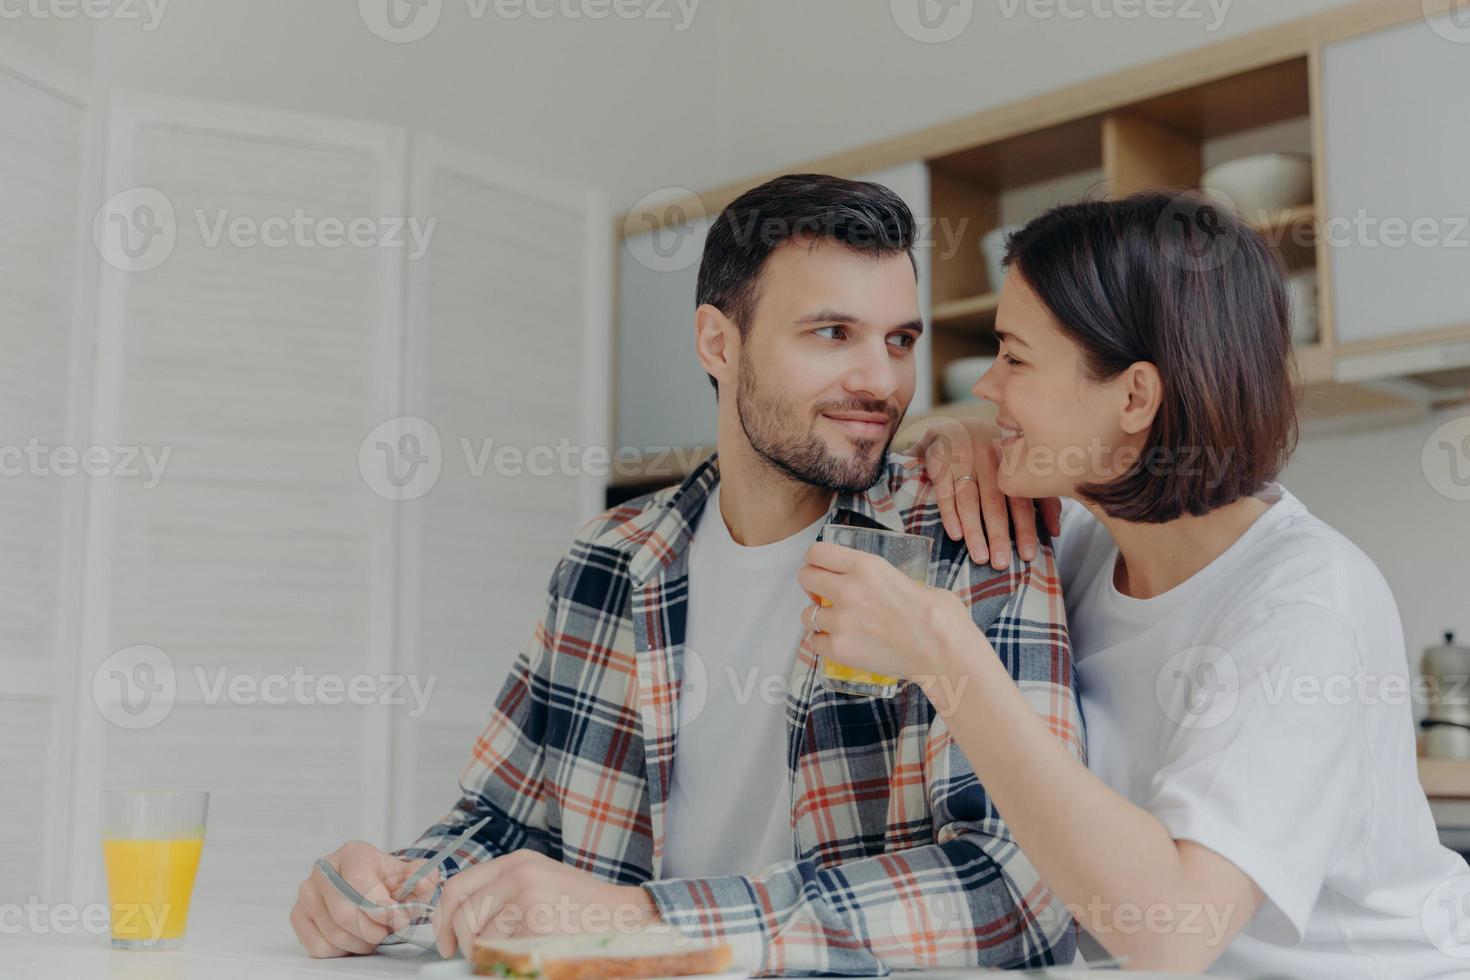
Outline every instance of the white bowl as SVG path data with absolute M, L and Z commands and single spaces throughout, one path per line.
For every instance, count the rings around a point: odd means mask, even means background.
M 1319 308 L 1317 288 L 1317 275 L 1315 269 L 1304 269 L 1292 274 L 1286 279 L 1291 302 L 1291 334 L 1294 345 L 1303 346 L 1315 343 L 1319 335 Z
M 1203 175 L 1202 182 L 1204 193 L 1249 218 L 1260 212 L 1276 212 L 1312 201 L 1312 163 L 1310 157 L 1302 154 L 1267 153 L 1226 162 L 1211 168 Z
M 982 250 L 986 263 L 989 291 L 995 293 L 1000 291 L 1005 273 L 1003 262 L 1006 251 L 1006 242 L 1008 237 L 1021 229 L 1022 225 L 1006 225 L 993 230 L 982 237 Z
M 973 386 L 986 371 L 993 365 L 995 358 L 986 356 L 958 358 L 944 367 L 944 395 L 947 402 L 951 403 L 979 401 L 972 391 Z

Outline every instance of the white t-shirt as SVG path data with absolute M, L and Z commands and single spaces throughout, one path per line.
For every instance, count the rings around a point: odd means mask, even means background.
M 1459 912 L 1460 942 L 1454 940 L 1455 908 L 1469 911 L 1470 870 L 1457 854 L 1441 846 L 1418 778 L 1407 666 L 1399 617 L 1388 586 L 1370 559 L 1277 484 L 1260 495 L 1271 506 L 1225 553 L 1181 585 L 1146 601 L 1123 595 L 1113 584 L 1118 550 L 1106 528 L 1079 504 L 1067 500 L 1057 548 L 1088 741 L 1090 769 L 1111 787 L 1155 816 L 1175 838 L 1196 841 L 1230 860 L 1260 886 L 1267 900 L 1220 957 L 1210 972 L 1322 978 L 1470 977 L 1466 911 Z M 1216 933 L 1208 917 L 1179 909 L 1177 924 Z
M 698 521 L 688 552 L 689 593 L 684 658 L 685 682 L 681 691 L 677 737 L 665 824 L 664 878 L 685 878 L 757 873 L 769 864 L 794 858 L 785 705 L 789 679 L 805 629 L 801 611 L 810 604 L 796 576 L 828 515 L 783 540 L 754 548 L 735 543 L 721 514 L 719 486 L 714 488 Z

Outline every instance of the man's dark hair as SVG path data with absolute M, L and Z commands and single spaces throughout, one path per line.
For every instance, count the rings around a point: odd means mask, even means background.
M 1162 377 L 1162 401 L 1139 459 L 1126 473 L 1110 482 L 1079 487 L 1079 492 L 1114 517 L 1138 523 L 1163 523 L 1187 514 L 1198 516 L 1255 493 L 1277 476 L 1296 444 L 1297 428 L 1288 301 L 1280 259 L 1265 240 L 1231 211 L 1196 193 L 1145 192 L 1119 200 L 1071 203 L 1042 214 L 1010 238 L 1006 260 L 1038 296 L 1065 333 L 1082 348 L 1085 367 L 1095 381 L 1111 380 L 1135 362 L 1153 362 Z
M 696 304 L 715 306 L 734 322 L 744 339 L 748 334 L 759 297 L 759 276 L 769 255 L 790 240 L 809 241 L 814 245 L 823 240 L 832 240 L 851 250 L 879 259 L 905 251 L 914 262 L 915 221 L 908 206 L 891 190 L 879 184 L 816 174 L 798 174 L 779 177 L 748 191 L 731 203 L 712 224 L 705 243 L 698 278 Z M 711 375 L 710 380 L 718 398 L 718 384 Z

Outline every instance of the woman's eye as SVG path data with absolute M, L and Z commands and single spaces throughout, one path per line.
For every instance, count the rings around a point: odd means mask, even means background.
M 1008 353 L 1002 355 L 1002 359 L 1010 366 L 1020 366 L 1024 363 Z

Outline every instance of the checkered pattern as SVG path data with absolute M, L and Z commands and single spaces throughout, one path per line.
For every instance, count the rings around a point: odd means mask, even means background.
M 703 879 L 660 879 L 669 784 L 675 752 L 688 593 L 687 552 L 693 529 L 718 476 L 718 460 L 710 460 L 679 485 L 613 509 L 586 525 L 551 577 L 547 610 L 507 681 L 461 779 L 463 800 L 403 855 L 425 857 L 483 815 L 491 822 L 449 861 L 447 873 L 520 848 L 532 848 L 613 882 L 645 885 L 666 919 L 694 936 L 731 942 L 741 963 L 769 975 L 885 975 L 891 967 L 964 966 L 1032 967 L 1072 961 L 1075 943 L 1070 919 L 1015 843 L 941 719 L 919 689 L 906 683 L 892 700 L 835 695 L 820 684 L 815 654 L 804 642 L 794 658 L 786 702 L 792 833 L 791 859 L 745 875 Z M 930 580 L 959 594 L 1028 699 L 1080 760 L 1086 756 L 1059 580 L 1051 550 L 1002 572 L 976 565 L 944 532 L 922 463 L 896 454 L 872 490 L 835 497 L 828 519 L 925 535 L 936 542 Z

